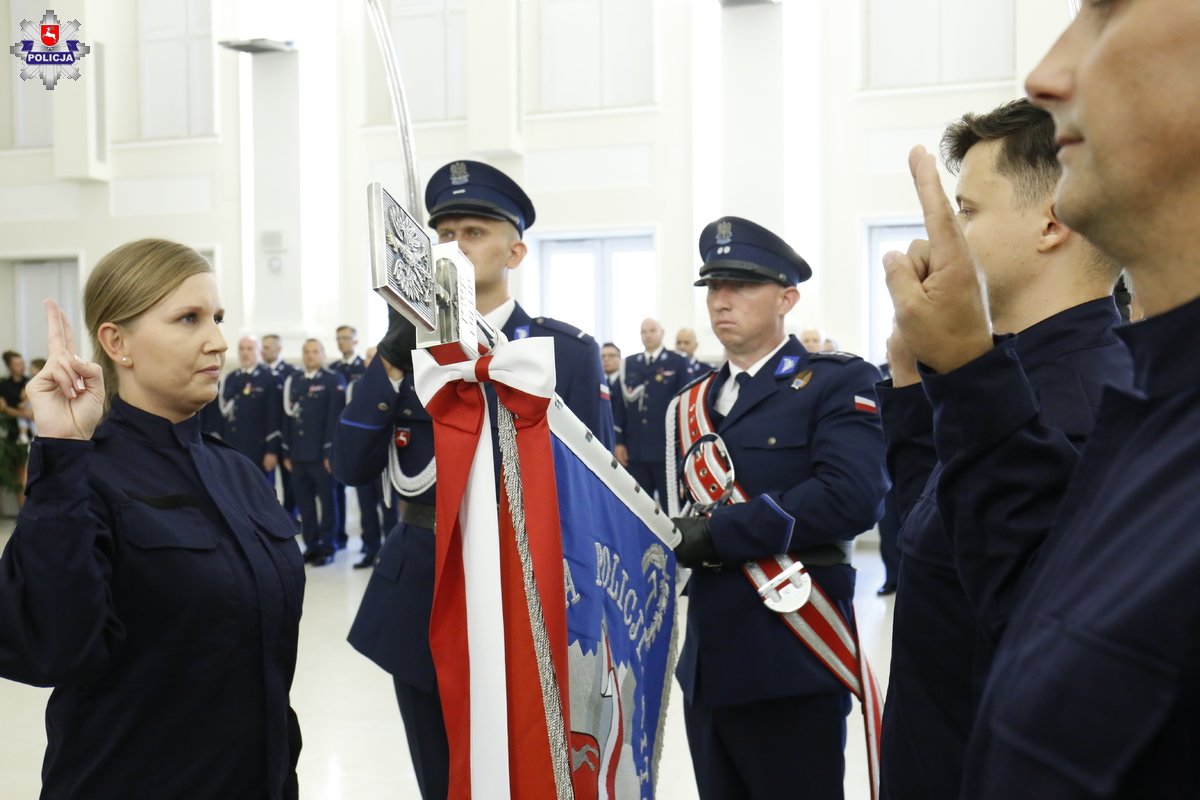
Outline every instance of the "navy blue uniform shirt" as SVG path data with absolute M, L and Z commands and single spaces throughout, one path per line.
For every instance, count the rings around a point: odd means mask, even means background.
M 310 379 L 304 372 L 297 372 L 285 378 L 283 390 L 284 413 L 283 426 L 283 455 L 295 461 L 320 461 L 330 457 L 333 438 L 339 416 L 345 404 L 345 381 L 337 374 L 326 368 L 319 368 Z
M 0 676 L 30 684 L 55 687 L 47 708 L 48 747 L 43 770 L 43 798 L 295 798 L 299 729 L 289 705 L 305 576 L 291 524 L 254 465 L 226 444 L 202 437 L 197 416 L 176 425 L 117 400 L 90 442 L 39 439 L 31 450 L 28 498 L 0 564 Z
M 774 613 L 765 607 L 741 569 L 742 562 L 851 541 L 879 518 L 887 485 L 882 434 L 877 413 L 863 409 L 856 397 L 874 402 L 874 385 L 879 377 L 876 367 L 858 358 L 842 354 L 809 354 L 793 336 L 739 391 L 737 402 L 715 429 L 725 442 L 739 483 L 751 500 L 714 509 L 710 519 L 712 542 L 725 568 L 694 570 L 688 585 L 687 633 L 676 673 L 688 702 L 717 707 L 792 696 L 845 692 L 844 686 L 821 664 Z M 846 564 L 810 567 L 809 572 L 847 619 L 853 619 L 854 569 Z M 775 534 L 779 526 L 762 524 L 764 519 L 778 517 L 779 508 L 796 519 L 790 540 L 780 541 Z M 719 385 L 730 373 L 724 365 L 706 396 L 706 406 L 711 418 Z
M 882 385 L 878 389 L 890 470 L 897 489 L 903 523 L 898 540 L 903 556 L 893 618 L 892 662 L 884 718 L 882 769 L 885 796 L 893 800 L 955 796 L 961 781 L 963 755 L 981 685 L 990 663 L 992 639 L 978 623 L 988 621 L 995 632 L 1001 630 L 1011 601 L 1001 585 L 999 597 L 979 571 L 990 569 L 990 560 L 969 568 L 961 579 L 937 502 L 937 484 L 942 471 L 936 460 L 932 438 L 932 409 L 920 384 L 897 389 Z M 1092 428 L 1105 386 L 1129 387 L 1132 382 L 1132 364 L 1128 350 L 1114 332 L 1121 319 L 1111 298 L 1105 297 L 1062 311 L 1024 330 L 1015 337 L 1015 350 L 1039 403 L 1042 424 L 1063 432 L 1071 443 L 1080 448 Z
M 957 553 L 979 560 L 992 553 L 1000 566 L 1027 558 L 1029 540 L 1042 542 L 1020 576 L 1016 604 L 997 649 L 967 751 L 962 797 L 983 799 L 1018 796 L 1062 798 L 1182 798 L 1195 796 L 1200 770 L 1196 758 L 1200 743 L 1194 722 L 1200 712 L 1200 589 L 1200 543 L 1195 534 L 1200 508 L 1200 390 L 1195 355 L 1200 345 L 1200 300 L 1118 331 L 1134 356 L 1135 390 L 1107 390 L 1085 451 L 1080 455 L 1067 436 L 1042 424 L 1038 400 L 1010 346 L 999 347 L 959 369 L 925 380 L 935 411 L 936 446 L 946 466 L 938 495 L 958 494 L 956 514 L 979 521 L 980 528 L 955 523 L 951 543 Z
M 282 406 L 279 381 L 266 365 L 259 363 L 249 372 L 239 369 L 225 376 L 222 381 L 218 402 L 224 421 L 222 438 L 261 468 L 264 456 L 268 453 L 279 455 L 281 448 L 281 428 Z

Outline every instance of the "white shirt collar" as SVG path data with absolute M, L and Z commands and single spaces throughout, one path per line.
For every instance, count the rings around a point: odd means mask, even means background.
M 662 344 L 657 349 L 649 353 L 643 352 L 643 357 L 646 363 L 652 363 L 657 360 L 665 348 Z
M 515 299 L 510 296 L 506 301 L 496 308 L 484 315 L 484 319 L 498 331 L 504 327 L 515 309 L 516 303 Z
M 320 372 L 321 368 L 319 367 L 311 371 L 304 371 L 305 378 L 311 380 Z
M 787 342 L 788 340 L 786 336 L 784 339 L 769 353 L 746 369 L 742 369 L 738 367 L 731 362 L 729 363 L 730 371 L 730 378 L 729 382 L 733 383 L 737 375 L 745 371 L 750 377 L 754 377 L 761 368 L 778 353 Z

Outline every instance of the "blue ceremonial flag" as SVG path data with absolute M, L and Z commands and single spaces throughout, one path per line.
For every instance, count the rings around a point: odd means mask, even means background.
M 570 739 L 572 779 L 577 800 L 654 798 L 667 698 L 675 659 L 676 563 L 671 547 L 676 534 L 670 521 L 644 493 L 636 490 L 636 482 L 564 407 L 549 413 L 561 523 L 566 587 L 570 685 Z

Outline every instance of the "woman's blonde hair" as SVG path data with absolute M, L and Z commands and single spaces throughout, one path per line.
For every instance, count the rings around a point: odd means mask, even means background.
M 211 264 L 195 250 L 179 243 L 158 239 L 140 239 L 120 246 L 106 254 L 98 263 L 89 276 L 84 291 L 84 315 L 95 358 L 102 367 L 106 389 L 106 405 L 117 392 L 117 375 L 115 366 L 99 341 L 98 332 L 103 323 L 127 325 L 168 296 L 192 275 L 213 272 Z

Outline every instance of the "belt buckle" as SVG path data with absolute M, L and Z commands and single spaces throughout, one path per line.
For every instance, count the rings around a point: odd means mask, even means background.
M 794 561 L 787 568 L 759 588 L 758 592 L 765 606 L 776 613 L 783 614 L 795 612 L 808 602 L 812 589 L 812 580 L 801 562 Z M 793 583 L 791 579 L 799 573 L 799 584 Z M 772 591 L 776 596 L 772 597 Z

